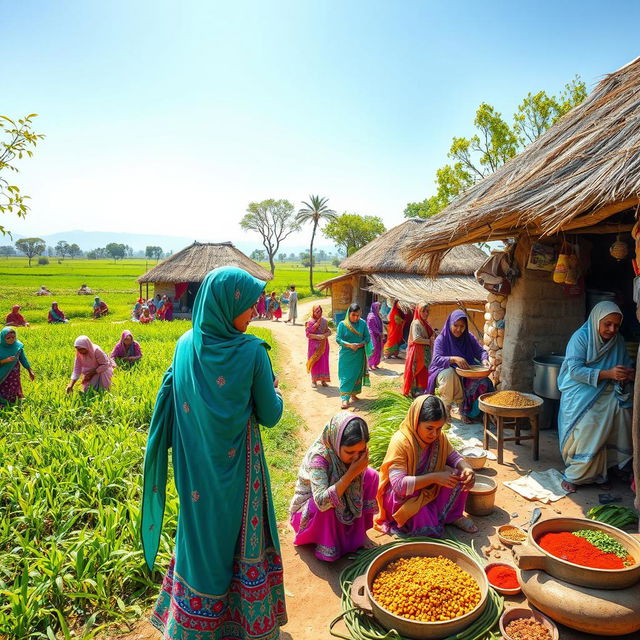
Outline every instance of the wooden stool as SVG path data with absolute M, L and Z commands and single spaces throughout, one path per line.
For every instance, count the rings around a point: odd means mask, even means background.
M 484 448 L 489 450 L 489 437 L 497 442 L 497 458 L 499 464 L 503 464 L 503 450 L 505 442 L 515 441 L 519 445 L 524 440 L 533 440 L 532 454 L 533 460 L 539 460 L 539 432 L 538 415 L 542 408 L 543 400 L 532 394 L 522 394 L 535 401 L 536 405 L 529 407 L 503 407 L 490 404 L 490 398 L 493 393 L 480 395 L 479 402 L 479 408 L 483 411 L 484 433 Z M 529 420 L 531 427 L 531 435 L 521 435 L 521 419 L 525 418 Z M 505 437 L 504 429 L 514 429 L 515 435 L 511 437 Z M 492 433 L 490 429 L 491 421 L 496 425 L 496 434 Z

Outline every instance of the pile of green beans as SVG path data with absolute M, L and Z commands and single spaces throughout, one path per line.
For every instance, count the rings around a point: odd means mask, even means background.
M 616 540 L 606 533 L 601 531 L 584 529 L 584 530 L 573 531 L 573 535 L 581 537 L 585 539 L 603 552 L 613 554 L 626 561 L 629 557 L 629 553 L 627 549 Z
M 484 566 L 485 562 L 473 548 L 456 540 L 423 537 L 419 538 L 408 538 L 359 552 L 352 563 L 343 570 L 340 576 L 342 614 L 332 621 L 330 628 L 330 635 L 345 640 L 408 640 L 394 629 L 386 631 L 374 618 L 361 610 L 353 607 L 350 594 L 353 581 L 359 576 L 365 573 L 371 562 L 380 554 L 390 549 L 409 542 L 431 542 L 443 544 L 454 548 L 464 553 Z M 503 609 L 504 599 L 490 587 L 487 604 L 481 616 L 468 627 L 462 631 L 443 640 L 500 640 L 501 636 L 495 629 Z M 351 636 L 346 636 L 334 631 L 334 627 L 342 618 Z

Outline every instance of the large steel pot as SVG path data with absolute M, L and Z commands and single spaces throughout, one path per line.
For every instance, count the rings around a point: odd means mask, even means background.
M 388 630 L 394 629 L 405 637 L 421 640 L 436 640 L 452 636 L 470 626 L 483 612 L 487 603 L 489 584 L 484 570 L 476 561 L 457 549 L 443 544 L 424 542 L 402 544 L 385 551 L 373 560 L 365 573 L 354 580 L 351 590 L 351 599 L 356 606 L 371 613 L 380 624 Z M 396 615 L 381 606 L 373 597 L 371 590 L 375 578 L 389 563 L 402 557 L 413 557 L 416 556 L 425 556 L 429 557 L 440 556 L 450 559 L 473 577 L 478 584 L 481 594 L 480 603 L 471 611 L 462 616 L 448 621 L 434 622 L 423 622 L 410 620 Z
M 533 387 L 534 393 L 544 398 L 555 400 L 559 400 L 561 396 L 558 386 L 558 378 L 561 366 L 564 361 L 564 356 L 560 355 L 542 355 L 533 357 L 534 373 Z
M 588 519 L 556 517 L 540 521 L 530 529 L 527 542 L 513 550 L 517 565 L 523 571 L 540 569 L 561 580 L 577 585 L 594 589 L 624 589 L 637 583 L 640 579 L 640 542 L 616 527 Z M 626 548 L 635 561 L 634 565 L 620 569 L 602 569 L 583 566 L 553 556 L 539 546 L 537 542 L 544 533 L 559 532 L 572 532 L 582 529 L 587 529 L 601 531 L 611 536 Z

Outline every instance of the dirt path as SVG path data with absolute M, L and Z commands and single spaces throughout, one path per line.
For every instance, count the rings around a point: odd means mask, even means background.
M 496 527 L 512 520 L 519 524 L 527 520 L 534 506 L 540 507 L 545 518 L 560 514 L 581 517 L 586 510 L 597 503 L 597 489 L 586 488 L 571 496 L 550 505 L 529 502 L 503 485 L 503 481 L 517 478 L 530 470 L 563 469 L 555 431 L 542 431 L 540 441 L 540 460 L 534 463 L 531 459 L 529 442 L 518 446 L 508 442 L 505 448 L 505 465 L 490 461 L 482 473 L 499 481 L 495 512 L 489 516 L 476 519 L 480 531 L 472 536 L 460 533 L 459 538 L 467 543 L 473 540 L 477 549 L 484 548 L 491 559 L 511 561 L 511 551 L 500 545 L 495 533 Z M 338 576 L 348 560 L 344 559 L 334 564 L 327 564 L 316 559 L 311 549 L 293 547 L 293 534 L 286 522 L 279 526 L 285 574 L 285 584 L 289 622 L 283 629 L 282 638 L 288 640 L 324 640 L 330 638 L 328 624 L 341 612 Z M 257 324 L 271 330 L 282 351 L 280 376 L 286 401 L 305 420 L 306 428 L 300 437 L 305 448 L 312 442 L 325 424 L 339 409 L 340 403 L 337 385 L 337 348 L 335 336 L 331 336 L 331 387 L 313 389 L 306 369 L 307 343 L 303 326 L 264 321 Z M 381 382 L 396 379 L 399 386 L 404 364 L 403 359 L 389 362 L 384 361 L 380 370 L 372 373 L 372 387 L 364 390 L 356 410 L 366 418 L 367 399 L 375 397 L 375 389 Z M 131 632 L 119 637 L 128 640 L 158 640 L 159 635 L 148 622 L 140 621 Z M 307 317 L 312 305 L 319 303 L 328 311 L 330 304 L 328 299 L 299 304 L 301 322 Z M 584 640 L 596 638 L 561 627 L 562 640 Z M 624 504 L 632 506 L 632 495 L 628 487 L 616 484 L 613 491 L 622 495 Z M 370 530 L 369 537 L 378 544 L 386 542 L 390 539 Z M 524 597 L 507 598 L 507 607 L 524 603 Z

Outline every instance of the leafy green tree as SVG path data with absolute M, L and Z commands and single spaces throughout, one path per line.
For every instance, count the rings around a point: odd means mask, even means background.
M 537 138 L 571 109 L 582 102 L 587 94 L 585 84 L 577 75 L 558 96 L 549 96 L 544 90 L 535 94 L 529 93 L 518 107 L 513 117 L 513 124 L 509 125 L 494 107 L 483 102 L 477 110 L 474 122 L 476 133 L 469 138 L 454 137 L 448 155 L 451 162 L 436 171 L 436 194 L 420 202 L 409 203 L 404 210 L 405 217 L 428 218 L 438 213 L 471 186 L 494 171 L 523 150 L 525 146 Z
M 287 257 L 286 253 L 280 253 L 278 256 L 278 261 L 282 263 L 286 262 L 287 258 Z
M 78 244 L 76 243 L 72 243 L 69 247 L 69 254 L 72 259 L 74 258 L 82 255 L 82 251 Z
M 320 223 L 324 221 L 328 222 L 335 221 L 338 217 L 335 211 L 329 208 L 327 204 L 328 198 L 317 196 L 319 195 L 309 195 L 309 202 L 303 201 L 303 206 L 297 213 L 296 220 L 300 225 L 308 223 L 312 224 L 312 232 L 309 253 L 308 265 L 309 271 L 311 294 L 315 293 L 313 282 L 313 268 L 315 261 L 313 255 L 313 248 L 316 231 Z
M 61 240 L 56 245 L 56 254 L 64 260 L 65 256 L 70 254 L 70 246 L 68 242 Z
M 150 246 L 146 246 L 145 253 L 145 257 L 150 259 L 154 259 L 157 261 L 162 257 L 163 251 L 161 247 L 153 245 L 148 245 Z
M 294 206 L 287 200 L 268 199 L 261 202 L 251 202 L 247 208 L 247 212 L 240 222 L 240 226 L 245 230 L 257 232 L 261 236 L 270 264 L 271 272 L 275 274 L 274 258 L 277 254 L 281 244 L 291 233 L 299 230 L 300 226 L 294 216 Z
M 16 252 L 14 247 L 10 245 L 3 245 L 5 246 L 0 246 L 0 256 L 4 256 L 8 258 L 10 256 L 15 256 Z
M 323 230 L 323 235 L 332 240 L 336 245 L 344 250 L 348 256 L 358 249 L 364 246 L 386 231 L 386 229 L 381 218 L 374 216 L 363 216 L 356 214 L 349 214 L 345 212 L 334 220 L 328 223 Z
M 288 261 L 291 262 L 296 262 L 297 258 L 296 254 L 292 253 L 290 253 L 288 257 Z
M 31 114 L 16 121 L 0 114 L 0 213 L 15 213 L 20 217 L 25 217 L 29 209 L 26 202 L 30 196 L 22 195 L 18 186 L 10 184 L 6 176 L 9 171 L 17 172 L 19 171 L 15 163 L 16 157 L 19 161 L 25 155 L 30 157 L 34 154 L 32 150 L 44 136 L 33 131 L 32 126 L 32 121 L 38 114 Z M 8 233 L 4 226 L 0 225 L 0 233 L 4 234 Z
M 14 243 L 17 250 L 25 255 L 28 259 L 30 268 L 33 257 L 40 255 L 46 250 L 46 242 L 40 238 L 21 238 Z
M 126 245 L 121 243 L 108 243 L 105 248 L 106 254 L 113 258 L 116 263 L 118 259 L 124 258 L 126 251 Z
M 266 255 L 264 250 L 255 249 L 250 255 L 250 258 L 255 261 L 260 262 L 265 260 Z

